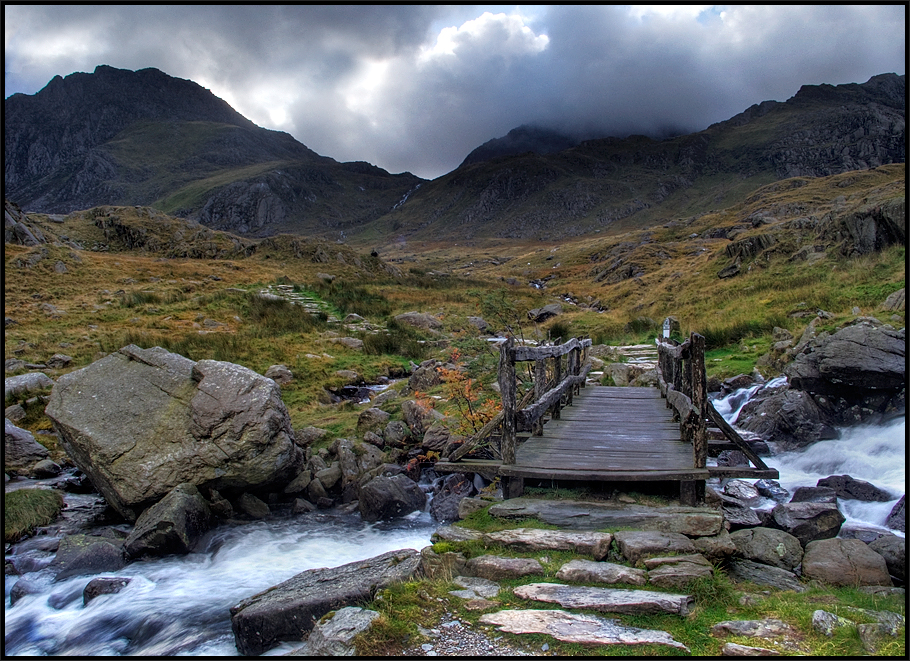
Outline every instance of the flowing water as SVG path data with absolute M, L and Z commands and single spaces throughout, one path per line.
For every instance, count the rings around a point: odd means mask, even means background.
M 7 655 L 173 655 L 228 656 L 237 654 L 230 623 L 229 608 L 237 602 L 308 569 L 337 566 L 403 548 L 423 549 L 437 525 L 425 510 L 394 522 L 364 524 L 358 515 L 315 513 L 293 518 L 217 527 L 201 553 L 134 562 L 118 572 L 103 574 L 133 579 L 119 594 L 99 596 L 83 607 L 82 591 L 92 576 L 75 577 L 54 583 L 52 570 L 44 568 L 54 554 L 37 552 L 33 570 L 24 576 L 37 590 L 9 606 L 10 589 L 20 579 L 10 575 L 5 582 L 5 651 Z M 882 529 L 891 510 L 905 489 L 905 423 L 903 417 L 888 424 L 843 430 L 838 440 L 818 442 L 802 451 L 777 453 L 766 462 L 780 470 L 780 485 L 792 492 L 797 486 L 814 486 L 819 478 L 846 473 L 891 491 L 896 498 L 883 504 L 840 500 L 838 505 L 850 523 Z M 733 424 L 743 405 L 754 395 L 758 387 L 737 391 L 714 403 L 727 420 Z M 285 643 L 268 654 L 281 654 L 296 647 Z M 87 497 L 66 495 L 78 507 Z M 786 380 L 776 380 L 767 385 L 782 385 Z M 775 503 L 769 500 L 759 506 L 772 507 Z
M 798 451 L 777 452 L 765 462 L 780 471 L 779 484 L 792 493 L 799 486 L 815 486 L 819 479 L 834 475 L 848 475 L 886 490 L 894 497 L 888 502 L 866 502 L 838 499 L 838 507 L 847 520 L 844 525 L 875 529 L 904 536 L 903 532 L 887 529 L 885 524 L 891 511 L 905 491 L 906 435 L 905 418 L 901 417 L 883 425 L 867 425 L 839 430 L 839 439 L 818 442 Z M 743 406 L 763 387 L 772 388 L 786 384 L 786 377 L 780 377 L 762 385 L 736 391 L 714 402 L 715 407 L 728 422 L 734 424 Z M 758 510 L 772 507 L 777 503 L 767 500 L 759 505 Z
M 82 591 L 92 576 L 75 577 L 53 584 L 50 569 L 26 574 L 26 578 L 38 587 L 38 593 L 23 597 L 10 609 L 9 591 L 17 579 L 11 575 L 5 583 L 5 650 L 7 655 L 192 655 L 213 656 L 238 655 L 230 625 L 229 608 L 239 601 L 308 569 L 337 566 L 403 548 L 420 549 L 429 544 L 430 536 L 438 525 L 426 512 L 417 512 L 402 520 L 371 525 L 363 523 L 358 515 L 335 515 L 316 513 L 294 518 L 218 527 L 203 552 L 135 562 L 119 571 L 102 575 L 132 578 L 131 583 L 118 594 L 99 596 L 83 607 Z M 271 655 L 286 652 L 295 646 L 288 644 L 272 650 Z

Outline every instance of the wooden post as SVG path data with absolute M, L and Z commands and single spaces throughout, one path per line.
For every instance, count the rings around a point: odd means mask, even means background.
M 542 359 L 535 360 L 534 371 L 534 386 L 535 390 L 534 401 L 538 401 L 546 391 L 546 361 Z M 542 416 L 535 424 L 533 434 L 536 436 L 542 436 L 543 424 Z
M 690 352 L 692 403 L 699 415 L 698 423 L 694 431 L 693 440 L 693 447 L 695 462 L 695 468 L 705 468 L 708 451 L 707 434 L 707 398 L 705 356 L 705 338 L 694 332 L 691 336 Z M 705 480 L 698 480 L 693 482 L 695 504 L 700 504 L 705 501 Z
M 555 385 L 559 385 L 561 382 L 563 377 L 562 372 L 562 356 L 556 356 L 555 358 L 554 379 Z M 560 419 L 561 397 L 553 406 L 551 414 L 551 419 Z
M 515 414 L 516 410 L 516 385 L 515 364 L 512 356 L 513 338 L 508 337 L 506 341 L 500 345 L 500 359 L 498 379 L 501 393 L 503 414 L 501 452 L 503 464 L 515 464 L 516 428 Z
M 576 350 L 572 349 L 567 356 L 567 376 L 573 376 L 577 374 L 577 367 L 576 363 L 577 359 Z M 574 387 L 570 387 L 566 393 L 566 405 L 571 406 L 573 402 Z

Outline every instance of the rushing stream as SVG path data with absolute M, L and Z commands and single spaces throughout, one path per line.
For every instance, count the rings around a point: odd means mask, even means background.
M 237 655 L 230 623 L 229 608 L 244 598 L 283 581 L 306 569 L 337 566 L 401 548 L 423 549 L 438 524 L 424 511 L 393 522 L 366 525 L 358 515 L 318 512 L 297 517 L 217 527 L 203 552 L 134 562 L 120 571 L 102 574 L 133 579 L 119 594 L 102 595 L 83 606 L 82 591 L 92 576 L 75 577 L 55 583 L 48 565 L 54 553 L 30 550 L 33 570 L 20 577 L 5 577 L 5 651 L 7 655 L 179 655 L 220 656 Z M 780 484 L 791 492 L 798 486 L 814 486 L 821 476 L 848 474 L 891 491 L 896 499 L 886 503 L 838 502 L 849 523 L 881 529 L 905 487 L 905 423 L 903 417 L 886 425 L 844 430 L 838 440 L 818 442 L 801 452 L 778 453 L 767 462 L 780 470 Z M 717 409 L 731 422 L 756 390 L 743 389 L 715 402 Z M 10 589 L 24 578 L 35 590 L 10 607 Z M 74 506 L 91 497 L 66 494 L 68 505 Z M 281 654 L 298 646 L 288 643 L 269 651 L 270 655 Z M 35 537 L 19 548 L 35 547 L 41 539 Z M 772 507 L 773 500 L 760 506 Z

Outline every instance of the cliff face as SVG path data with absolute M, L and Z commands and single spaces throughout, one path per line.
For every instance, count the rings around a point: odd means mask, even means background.
M 391 208 L 404 194 L 422 180 L 409 174 L 395 175 L 365 163 L 342 164 L 319 155 L 285 133 L 259 128 L 201 86 L 149 68 L 135 72 L 99 65 L 92 74 L 80 73 L 55 78 L 36 95 L 15 94 L 5 101 L 6 196 L 28 210 L 60 214 L 101 205 L 146 205 L 205 222 L 218 229 L 262 235 L 285 231 L 329 231 L 372 220 Z

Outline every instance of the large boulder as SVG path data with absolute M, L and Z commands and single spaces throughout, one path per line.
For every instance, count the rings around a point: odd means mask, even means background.
M 29 393 L 39 391 L 53 387 L 54 381 L 45 374 L 40 372 L 34 372 L 5 378 L 5 399 L 9 399 L 12 397 L 21 397 Z
M 804 549 L 809 542 L 836 537 L 845 519 L 834 503 L 826 503 L 799 502 L 779 504 L 772 509 L 772 522 L 775 527 L 788 533 L 798 539 Z
M 458 520 L 458 514 L 459 504 L 462 499 L 470 496 L 476 491 L 472 480 L 464 474 L 454 473 L 445 478 L 439 490 L 435 495 L 430 505 L 430 513 L 437 520 L 441 522 L 450 522 Z
M 906 559 L 905 540 L 904 538 L 889 534 L 881 537 L 869 543 L 869 548 L 883 557 L 890 574 L 901 581 L 906 581 L 906 570 L 907 566 Z
M 736 422 L 737 427 L 768 440 L 794 447 L 803 447 L 821 440 L 831 440 L 838 437 L 832 422 L 809 393 L 784 388 L 773 392 L 765 397 L 760 394 L 747 403 L 742 409 Z
M 61 438 L 62 445 L 78 467 L 87 474 L 111 506 L 129 521 L 178 485 L 187 482 L 204 489 L 239 491 L 281 486 L 295 476 L 303 460 L 303 450 L 295 444 L 290 419 L 276 383 L 244 367 L 226 362 L 207 360 L 195 362 L 161 348 L 143 349 L 131 344 L 84 368 L 59 377 L 46 410 Z
M 427 313 L 413 311 L 396 315 L 394 318 L 397 322 L 409 325 L 424 330 L 436 330 L 442 328 L 442 323 L 435 317 Z
M 382 475 L 373 478 L 360 488 L 359 509 L 362 517 L 365 521 L 374 522 L 379 520 L 404 516 L 417 510 L 422 510 L 426 503 L 426 496 L 417 483 L 403 474 L 399 474 L 389 477 Z
M 5 437 L 3 461 L 4 469 L 19 470 L 28 470 L 37 462 L 48 458 L 49 452 L 44 446 L 37 442 L 31 432 L 20 428 L 13 424 L 9 419 L 5 419 Z
M 188 554 L 212 525 L 213 517 L 208 504 L 193 484 L 185 483 L 176 487 L 160 501 L 143 512 L 138 518 L 132 531 L 123 544 L 129 557 L 135 558 L 145 555 Z
M 54 581 L 58 581 L 74 576 L 117 571 L 127 565 L 122 544 L 102 537 L 78 534 L 66 536 L 61 540 L 55 556 L 49 566 L 55 573 Z
M 838 475 L 820 479 L 816 482 L 818 487 L 827 487 L 834 490 L 839 499 L 852 499 L 867 502 L 887 502 L 892 500 L 896 497 L 885 490 L 875 486 L 868 482 L 854 478 L 848 475 Z
M 769 528 L 758 527 L 749 529 L 738 530 L 729 535 L 736 546 L 738 555 L 750 560 L 788 570 L 792 570 L 800 564 L 803 556 L 803 549 L 798 539 L 786 532 Z
M 886 524 L 887 527 L 893 530 L 905 531 L 906 523 L 905 496 L 902 495 L 889 514 Z
M 835 538 L 814 541 L 807 544 L 802 564 L 802 573 L 805 578 L 816 579 L 826 584 L 844 586 L 881 585 L 892 585 L 885 559 L 860 540 Z
M 383 452 L 373 444 L 359 442 L 351 439 L 342 438 L 338 440 L 335 449 L 341 473 L 342 502 L 351 502 L 359 498 L 360 484 L 364 475 L 377 468 L 383 464 Z
M 307 570 L 277 585 L 243 600 L 230 608 L 231 622 L 237 648 L 242 656 L 257 656 L 282 641 L 301 641 L 322 616 L 334 610 L 367 602 L 375 595 L 376 591 L 394 583 L 406 581 L 419 572 L 420 556 L 416 550 L 406 549 L 386 553 L 370 559 L 349 563 L 339 567 Z

